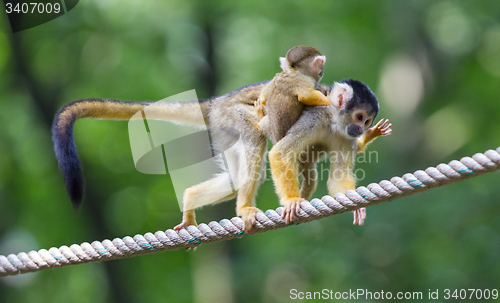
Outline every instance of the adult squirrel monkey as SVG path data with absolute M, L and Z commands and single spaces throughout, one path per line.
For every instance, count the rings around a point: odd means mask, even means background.
M 285 136 L 275 144 L 269 153 L 269 158 L 273 179 L 280 202 L 284 207 L 283 218 L 287 224 L 293 222 L 300 209 L 300 201 L 309 200 L 317 185 L 317 178 L 316 163 L 329 154 L 341 155 L 331 158 L 330 174 L 327 184 L 330 195 L 355 189 L 355 177 L 353 172 L 355 153 L 364 151 L 369 143 L 378 137 L 390 134 L 392 130 L 389 121 L 382 119 L 373 128 L 369 129 L 378 113 L 379 107 L 378 100 L 368 87 L 360 81 L 349 79 L 334 84 L 330 92 L 323 85 L 320 89 L 330 96 L 332 106 L 307 106 L 297 121 L 289 130 Z M 362 225 L 366 215 L 364 208 L 354 212 L 354 224 Z M 300 190 L 298 176 L 299 172 L 302 177 L 302 184 Z
M 227 176 L 216 175 L 211 179 L 191 187 L 184 192 L 183 201 L 183 221 L 174 229 L 196 225 L 194 210 L 200 206 L 221 202 L 236 197 L 236 212 L 246 222 L 246 230 L 250 230 L 255 223 L 255 216 L 259 209 L 255 207 L 255 197 L 258 186 L 264 181 L 266 172 L 265 161 L 267 150 L 267 141 L 265 135 L 258 128 L 259 119 L 255 111 L 254 104 L 266 82 L 247 86 L 219 97 L 199 101 L 163 103 L 155 107 L 157 117 L 152 118 L 167 120 L 175 123 L 199 127 L 201 122 L 205 127 L 205 122 L 200 120 L 198 113 L 200 109 L 210 131 L 213 153 L 217 155 L 224 153 L 230 170 L 234 187 L 236 191 L 222 199 L 213 199 L 221 192 L 227 190 Z M 84 194 L 84 181 L 78 153 L 74 139 L 73 125 L 80 118 L 124 120 L 129 120 L 138 112 L 155 102 L 150 101 L 140 102 L 93 98 L 74 101 L 61 108 L 55 116 L 52 128 L 52 136 L 56 157 L 65 182 L 67 192 L 75 209 L 81 206 Z
M 292 48 L 287 52 L 285 57 L 280 57 L 282 72 L 278 73 L 264 88 L 260 94 L 258 102 L 265 106 L 269 120 L 261 121 L 269 124 L 271 134 L 276 142 L 280 140 L 284 137 L 290 128 L 299 118 L 304 108 L 304 105 L 315 106 L 332 104 L 330 99 L 316 89 L 323 76 L 326 58 L 315 47 L 299 45 Z M 261 117 L 265 114 L 262 112 L 258 112 Z

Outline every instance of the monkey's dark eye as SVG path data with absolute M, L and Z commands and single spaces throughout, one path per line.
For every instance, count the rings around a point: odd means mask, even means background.
M 358 120 L 361 121 L 363 120 L 363 115 L 362 114 L 358 114 L 357 117 Z
M 371 120 L 369 119 L 365 121 L 365 125 L 367 126 L 371 124 Z

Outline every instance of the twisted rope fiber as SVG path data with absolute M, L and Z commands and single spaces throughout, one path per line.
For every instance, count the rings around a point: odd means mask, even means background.
M 169 229 L 164 232 L 160 230 L 153 234 L 149 232 L 143 235 L 127 236 L 122 239 L 95 241 L 91 243 L 74 244 L 70 246 L 53 247 L 48 250 L 42 248 L 38 251 L 22 252 L 5 256 L 0 254 L 0 277 L 46 269 L 76 264 L 124 258 L 167 250 L 195 247 L 203 243 L 216 242 L 244 236 L 244 223 L 241 218 L 235 217 L 230 220 L 224 219 L 219 222 L 212 221 L 208 224 L 203 223 L 198 226 L 190 226 L 179 231 Z M 394 177 L 389 181 L 385 180 L 342 193 L 302 202 L 301 209 L 294 224 L 303 223 L 338 214 L 346 211 L 350 211 L 407 196 L 441 186 L 460 181 L 500 169 L 500 146 L 496 151 L 488 150 L 484 154 L 478 153 L 470 157 L 463 157 L 460 161 L 454 160 L 447 164 L 440 164 L 436 166 L 406 174 L 401 177 Z M 256 226 L 253 233 L 260 233 L 270 230 L 288 227 L 281 218 L 283 207 L 279 207 L 275 210 L 268 210 L 264 213 L 258 212 Z

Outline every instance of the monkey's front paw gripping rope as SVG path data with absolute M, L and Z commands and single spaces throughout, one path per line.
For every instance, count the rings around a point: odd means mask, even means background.
M 5 256 L 0 254 L 0 277 L 75 264 L 117 259 L 167 250 L 194 247 L 204 243 L 226 240 L 243 236 L 244 223 L 239 217 L 235 217 L 230 220 L 224 219 L 219 222 L 215 221 L 197 226 L 190 226 L 179 231 L 175 231 L 171 229 L 131 237 L 127 236 L 122 239 L 95 241 L 91 243 L 74 244 L 70 246 L 53 247 L 48 250 L 42 248 L 38 251 L 22 252 Z M 454 160 L 449 163 L 427 168 L 425 171 L 420 170 L 387 180 L 359 187 L 355 190 L 348 191 L 344 194 L 338 193 L 333 196 L 325 196 L 321 199 L 301 202 L 301 210 L 294 224 L 302 223 L 377 204 L 428 190 L 433 188 L 460 181 L 500 169 L 500 146 L 496 151 L 488 150 L 484 154 L 478 153 L 470 157 L 465 157 L 458 161 Z M 280 217 L 284 208 L 280 207 L 275 210 L 269 210 L 264 213 L 257 213 L 257 223 L 253 233 L 259 233 L 288 226 Z

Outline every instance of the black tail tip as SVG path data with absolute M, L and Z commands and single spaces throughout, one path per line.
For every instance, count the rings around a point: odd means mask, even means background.
M 76 212 L 79 212 L 80 208 L 82 204 L 82 200 L 75 200 L 71 199 L 72 204 L 74 209 L 75 209 Z
M 78 214 L 80 207 L 81 203 L 80 205 L 72 202 L 73 207 Z
M 72 182 L 71 184 L 67 184 L 66 188 L 72 204 L 76 212 L 78 212 L 82 204 L 83 200 L 84 193 L 83 186 L 83 180 L 79 178 L 76 182 Z

